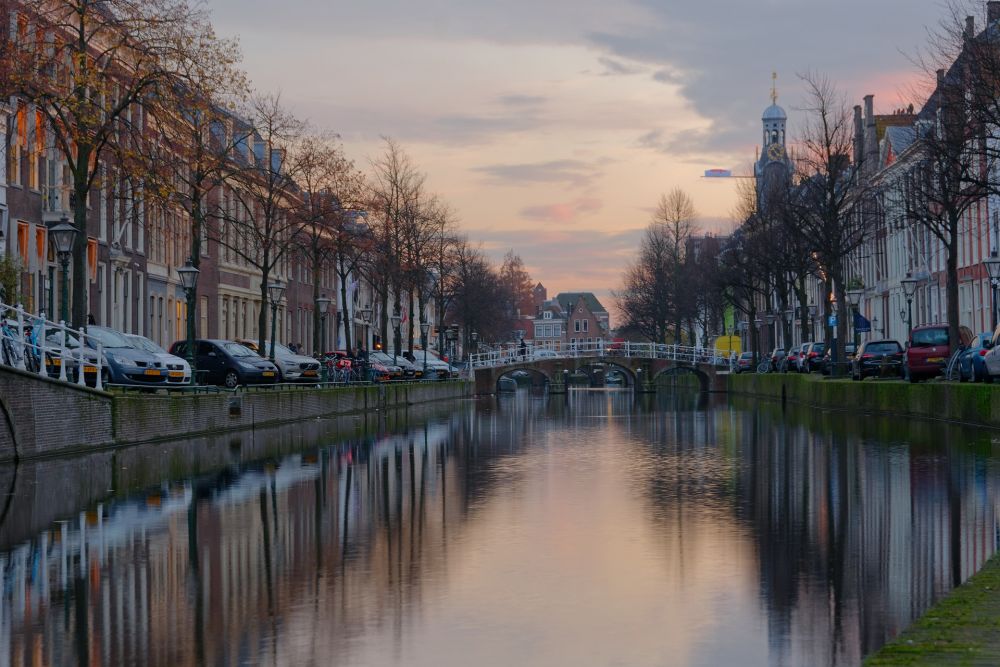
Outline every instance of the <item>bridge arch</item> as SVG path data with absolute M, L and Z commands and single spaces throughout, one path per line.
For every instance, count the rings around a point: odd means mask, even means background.
M 624 387 L 635 388 L 637 384 L 636 374 L 634 369 L 627 365 L 618 363 L 611 359 L 601 359 L 584 359 L 576 366 L 575 371 L 584 373 L 591 378 L 592 385 L 599 380 L 606 385 L 607 376 L 611 373 L 617 372 L 624 376 Z
M 495 385 L 494 389 L 496 393 L 500 393 L 501 387 L 501 381 L 505 378 L 509 378 L 514 379 L 517 383 L 516 374 L 520 373 L 524 373 L 531 377 L 531 386 L 543 388 L 551 382 L 550 378 L 542 369 L 528 365 L 522 365 L 522 366 L 506 369 L 496 374 Z
M 706 394 L 710 389 L 710 380 L 708 376 L 705 372 L 694 366 L 684 365 L 678 365 L 665 368 L 656 373 L 653 379 L 654 386 L 658 386 L 671 378 L 676 378 L 682 376 L 693 376 L 698 380 L 700 391 Z

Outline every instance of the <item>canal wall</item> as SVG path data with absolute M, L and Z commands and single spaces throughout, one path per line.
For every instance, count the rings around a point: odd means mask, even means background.
M 818 375 L 786 374 L 733 374 L 728 377 L 728 393 L 739 395 L 749 395 L 806 404 L 820 408 L 860 410 L 864 412 L 958 422 L 1000 428 L 1000 388 L 985 384 L 930 382 L 912 384 L 901 381 L 872 380 L 857 382 L 846 379 L 829 379 Z
M 430 402 L 462 399 L 471 395 L 471 384 L 464 381 L 429 382 L 321 388 L 288 387 L 205 393 L 107 393 L 0 366 L 0 463 L 10 461 L 84 452 L 97 449 L 184 438 L 342 415 L 358 414 Z

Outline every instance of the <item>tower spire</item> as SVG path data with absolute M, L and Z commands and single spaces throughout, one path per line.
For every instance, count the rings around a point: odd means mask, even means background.
M 772 103 L 776 105 L 777 101 L 778 95 L 776 91 L 776 83 L 777 75 L 776 71 L 772 71 L 772 88 L 771 95 Z

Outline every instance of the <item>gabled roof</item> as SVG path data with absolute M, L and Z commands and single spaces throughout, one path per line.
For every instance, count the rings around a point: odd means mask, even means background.
M 582 297 L 588 309 L 593 313 L 607 313 L 607 311 L 593 293 L 589 292 L 569 292 L 565 293 L 561 293 L 556 296 L 556 300 L 561 304 L 564 310 L 569 310 L 575 307 L 580 298 Z

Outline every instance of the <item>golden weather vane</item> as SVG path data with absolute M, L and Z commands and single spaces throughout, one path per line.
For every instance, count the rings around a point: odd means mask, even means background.
M 777 75 L 776 71 L 772 71 L 772 89 L 771 93 L 772 103 L 776 104 L 778 96 L 776 90 L 776 83 Z

